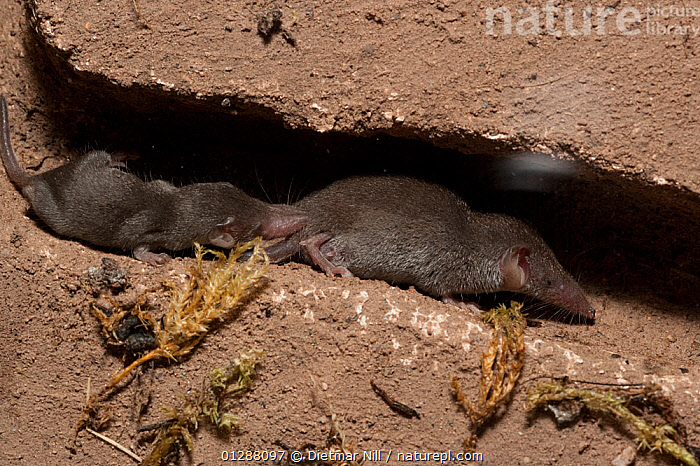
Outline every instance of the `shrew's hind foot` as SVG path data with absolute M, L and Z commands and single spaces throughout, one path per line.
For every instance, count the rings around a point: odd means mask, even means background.
M 161 266 L 168 262 L 172 258 L 166 253 L 154 253 L 148 250 L 147 246 L 138 246 L 133 252 L 134 257 L 138 260 L 145 262 L 151 265 L 157 266 Z
M 326 253 L 327 255 L 321 252 L 320 248 L 329 240 L 334 236 L 328 233 L 327 233 L 320 233 L 298 243 L 305 248 L 315 265 L 321 268 L 327 275 L 332 277 L 338 275 L 344 278 L 349 278 L 354 275 L 345 267 L 332 264 L 327 257 L 328 254 L 332 258 L 335 254 L 331 251 Z

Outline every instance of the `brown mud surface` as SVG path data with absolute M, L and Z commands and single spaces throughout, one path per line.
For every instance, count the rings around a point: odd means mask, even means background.
M 676 36 L 510 37 L 484 35 L 482 5 L 451 2 L 284 3 L 283 32 L 273 34 L 267 44 L 257 33 L 258 16 L 270 10 L 268 3 L 38 2 L 28 5 L 0 0 L 0 92 L 9 98 L 13 145 L 24 167 L 43 172 L 93 147 L 140 155 L 129 167 L 142 176 L 182 182 L 228 180 L 258 197 L 279 202 L 294 200 L 335 179 L 357 173 L 404 173 L 435 181 L 454 189 L 477 209 L 509 213 L 532 222 L 579 281 L 599 314 L 593 326 L 548 314 L 526 330 L 526 359 L 522 377 L 508 410 L 484 430 L 477 447 L 486 464 L 608 464 L 634 441 L 635 433 L 608 416 L 587 416 L 568 428 L 558 428 L 549 414 L 524 414 L 525 389 L 538 377 L 563 376 L 597 382 L 657 382 L 674 401 L 690 445 L 700 446 L 700 211 L 697 145 L 699 103 L 697 39 Z M 451 395 L 450 376 L 458 375 L 467 393 L 476 393 L 480 357 L 490 339 L 490 329 L 477 315 L 440 302 L 418 292 L 371 280 L 329 278 L 304 264 L 271 265 L 265 286 L 252 302 L 214 328 L 192 355 L 177 363 L 148 366 L 109 399 L 112 419 L 103 433 L 144 457 L 151 445 L 137 428 L 164 419 L 162 405 L 177 406 L 178 396 L 199 387 L 212 367 L 226 365 L 242 350 L 255 347 L 266 351 L 254 388 L 234 406 L 243 423 L 240 431 L 224 437 L 205 424 L 194 437 L 194 451 L 181 464 L 221 464 L 222 451 L 280 450 L 277 441 L 296 448 L 309 443 L 324 451 L 331 427 L 330 407 L 356 452 L 459 452 L 469 429 L 469 419 Z M 89 310 L 93 298 L 83 286 L 89 267 L 98 267 L 103 257 L 115 258 L 129 274 L 129 297 L 151 287 L 153 307 L 164 310 L 167 294 L 157 286 L 164 279 L 180 281 L 193 254 L 186 250 L 164 267 L 147 266 L 118 251 L 107 251 L 57 236 L 42 225 L 2 171 L 0 175 L 0 409 L 0 464 L 134 465 L 135 461 L 84 431 L 75 434 L 89 379 L 95 392 L 125 363 L 104 346 L 98 323 Z M 584 163 L 553 174 L 530 173 L 506 164 L 511 149 L 553 151 Z M 408 420 L 391 411 L 371 389 L 370 380 L 422 415 Z M 636 465 L 677 464 L 656 453 L 639 453 Z M 511 299 L 511 295 L 481 297 L 483 306 Z M 503 2 L 516 15 L 520 4 Z M 152 30 L 134 12 L 135 3 Z

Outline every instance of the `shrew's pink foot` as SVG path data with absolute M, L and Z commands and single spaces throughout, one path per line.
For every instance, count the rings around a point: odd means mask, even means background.
M 133 254 L 136 259 L 147 263 L 151 265 L 158 266 L 162 265 L 169 261 L 171 258 L 168 254 L 164 253 L 154 253 L 148 250 L 147 246 L 139 246 L 134 250 Z
M 442 301 L 447 304 L 451 304 L 461 308 L 462 309 L 468 310 L 476 312 L 480 312 L 483 310 L 475 303 L 470 301 L 466 301 L 460 300 L 451 295 L 446 295 L 442 297 Z
M 327 233 L 320 233 L 298 243 L 305 248 L 315 265 L 321 268 L 327 275 L 331 276 L 339 275 L 345 278 L 349 278 L 353 276 L 351 272 L 346 267 L 333 265 L 324 254 L 319 250 L 324 244 L 334 236 L 328 233 Z M 334 255 L 332 251 L 329 254 L 332 258 Z

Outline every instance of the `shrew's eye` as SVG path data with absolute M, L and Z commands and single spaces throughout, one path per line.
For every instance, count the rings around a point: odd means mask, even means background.
M 551 286 L 552 285 L 552 281 L 551 280 L 547 280 L 546 283 L 547 286 Z

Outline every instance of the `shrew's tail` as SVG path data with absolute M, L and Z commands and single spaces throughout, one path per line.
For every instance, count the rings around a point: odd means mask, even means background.
M 31 176 L 21 167 L 12 147 L 10 139 L 10 129 L 7 103 L 5 97 L 0 95 L 0 154 L 8 177 L 15 185 L 21 189 L 30 183 Z

